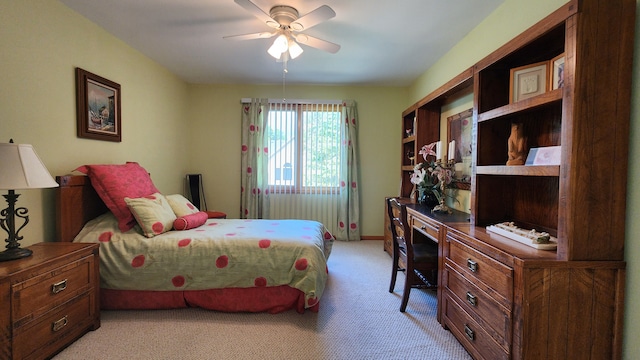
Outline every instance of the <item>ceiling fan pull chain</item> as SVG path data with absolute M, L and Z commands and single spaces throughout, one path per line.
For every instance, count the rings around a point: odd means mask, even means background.
M 287 65 L 287 60 L 286 58 L 283 62 L 283 103 L 287 102 L 286 101 L 286 97 L 285 93 L 286 89 L 286 73 L 288 72 Z

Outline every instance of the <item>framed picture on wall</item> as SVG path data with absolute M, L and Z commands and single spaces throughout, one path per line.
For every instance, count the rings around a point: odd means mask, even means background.
M 546 61 L 510 69 L 510 103 L 516 102 L 522 100 L 542 94 L 546 92 L 549 83 L 548 78 L 549 74 L 547 69 L 548 65 L 548 61 Z
M 77 137 L 84 138 L 116 142 L 121 142 L 121 94 L 120 85 L 114 82 L 79 68 L 76 68 L 77 126 Z
M 550 73 L 549 77 L 551 82 L 550 86 L 550 90 L 554 90 L 563 87 L 564 83 L 564 71 L 565 57 L 564 53 L 551 60 L 549 65 Z

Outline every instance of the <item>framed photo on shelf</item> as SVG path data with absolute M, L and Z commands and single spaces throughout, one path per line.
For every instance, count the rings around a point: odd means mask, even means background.
M 564 53 L 556 57 L 551 60 L 549 66 L 550 73 L 549 78 L 551 82 L 549 89 L 554 90 L 563 87 L 564 83 L 564 71 L 565 57 Z
M 561 146 L 549 146 L 547 147 L 542 147 L 534 148 L 530 149 L 528 156 L 526 160 L 525 165 L 538 165 L 536 166 L 545 165 L 560 165 L 561 159 Z
M 510 69 L 510 103 L 512 103 L 532 97 L 546 92 L 548 87 L 549 82 L 548 61 L 546 61 Z
M 83 138 L 116 142 L 121 142 L 121 94 L 120 85 L 114 82 L 79 68 L 76 68 L 77 136 Z

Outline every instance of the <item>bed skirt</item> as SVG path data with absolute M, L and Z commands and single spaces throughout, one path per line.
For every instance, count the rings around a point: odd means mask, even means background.
M 131 310 L 154 309 L 168 309 L 194 307 L 198 307 L 210 310 L 229 312 L 266 312 L 274 314 L 293 309 L 300 313 L 305 313 L 305 296 L 301 291 L 285 285 L 270 287 L 236 288 L 182 291 L 148 291 L 100 289 L 100 307 L 104 310 Z M 318 313 L 319 308 L 319 302 L 307 310 Z

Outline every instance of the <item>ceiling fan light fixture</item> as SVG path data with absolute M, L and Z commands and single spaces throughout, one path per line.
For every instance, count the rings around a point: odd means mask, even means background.
M 303 53 L 303 50 L 294 40 L 290 41 L 288 50 L 290 55 L 290 58 L 293 59 L 297 58 L 297 57 Z
M 280 34 L 274 41 L 272 45 L 268 50 L 269 54 L 276 59 L 280 59 L 282 53 L 287 51 L 289 47 L 289 41 L 285 35 L 284 34 Z
M 277 60 L 285 63 L 290 59 L 294 59 L 303 53 L 303 49 L 299 45 L 301 44 L 322 50 L 331 53 L 336 53 L 340 48 L 340 46 L 325 40 L 299 33 L 300 31 L 309 29 L 336 16 L 336 14 L 328 5 L 323 5 L 301 16 L 296 9 L 290 6 L 282 5 L 273 6 L 268 14 L 250 0 L 234 0 L 234 2 L 244 8 L 270 27 L 275 29 L 271 32 L 264 32 L 240 35 L 224 36 L 222 37 L 239 40 L 246 40 L 277 37 L 270 47 L 267 51 L 271 56 Z

